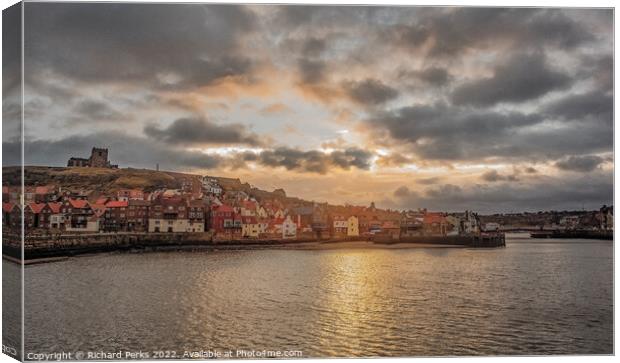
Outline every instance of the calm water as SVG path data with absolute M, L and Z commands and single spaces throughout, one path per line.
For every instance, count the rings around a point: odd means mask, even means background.
M 449 248 L 305 250 L 267 250 L 99 255 L 26 267 L 26 352 L 44 353 L 62 351 L 172 350 L 177 352 L 203 350 L 300 350 L 305 357 L 517 354 L 613 354 L 613 242 L 536 240 L 511 238 L 503 249 L 471 249 Z

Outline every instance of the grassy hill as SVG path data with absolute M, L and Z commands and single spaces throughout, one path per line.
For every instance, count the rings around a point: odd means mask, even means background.
M 28 166 L 26 166 L 24 173 L 24 184 L 28 186 L 57 185 L 65 189 L 99 195 L 103 194 L 110 195 L 121 189 L 140 188 L 148 193 L 161 188 L 178 189 L 185 183 L 192 183 L 193 188 L 200 188 L 202 175 L 198 175 L 175 172 L 128 168 L 117 169 L 99 168 Z M 287 203 L 308 203 L 300 199 L 287 197 L 282 189 L 271 192 L 256 188 L 247 183 L 242 183 L 239 179 L 213 176 L 226 191 L 243 191 L 253 196 L 259 200 L 268 199 L 279 199 Z M 3 185 L 19 185 L 21 172 L 20 168 L 15 166 L 3 167 Z
M 184 180 L 191 180 L 200 182 L 200 176 L 194 175 L 143 169 L 76 168 L 30 166 L 25 168 L 24 175 L 24 185 L 59 185 L 63 188 L 88 191 L 95 190 L 105 193 L 112 192 L 126 188 L 139 188 L 150 191 L 160 188 L 180 188 Z M 18 185 L 20 177 L 20 167 L 3 167 L 3 185 Z

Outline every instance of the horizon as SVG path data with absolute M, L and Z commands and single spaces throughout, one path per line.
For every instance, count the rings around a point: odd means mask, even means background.
M 384 209 L 473 210 L 482 213 L 507 213 L 511 211 L 594 210 L 613 203 L 613 10 L 607 9 L 338 6 L 265 5 L 73 3 L 25 3 L 24 8 L 24 67 L 29 70 L 24 79 L 25 163 L 64 167 L 70 157 L 86 157 L 92 145 L 108 147 L 111 163 L 139 168 L 156 166 L 170 171 L 236 177 L 264 190 L 282 189 L 299 198 L 339 204 L 367 205 L 372 201 Z M 9 81 L 5 87 L 8 108 L 3 126 L 4 165 L 20 147 L 15 86 Z

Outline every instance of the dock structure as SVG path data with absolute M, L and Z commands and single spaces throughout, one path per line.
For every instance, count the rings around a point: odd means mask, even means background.
M 368 239 L 376 243 L 385 244 L 407 243 L 418 244 L 428 244 L 445 245 L 462 246 L 480 248 L 505 247 L 505 234 L 500 232 L 482 232 L 484 233 L 479 233 L 463 235 L 454 235 L 442 236 L 438 235 L 430 236 L 411 236 L 396 238 L 392 238 L 389 236 L 374 236 Z
M 575 239 L 586 239 L 609 240 L 613 240 L 614 236 L 613 234 L 613 230 L 583 230 L 576 229 L 572 230 L 561 230 L 539 231 L 530 233 L 531 238 L 549 238 L 566 239 L 570 238 Z
M 505 233 L 481 233 L 481 234 L 473 236 L 471 247 L 505 247 Z
M 380 235 L 368 237 L 314 238 L 299 238 L 290 240 L 280 239 L 239 239 L 217 240 L 211 232 L 181 233 L 168 233 L 118 232 L 116 233 L 99 233 L 31 235 L 26 237 L 23 242 L 23 258 L 27 260 L 63 256 L 70 256 L 89 253 L 120 251 L 132 251 L 165 249 L 222 248 L 229 247 L 252 248 L 315 242 L 321 243 L 367 241 L 385 245 L 406 243 L 415 244 L 457 246 L 479 248 L 505 247 L 505 238 L 503 233 L 498 232 L 443 236 L 442 235 L 401 237 L 388 235 Z M 22 256 L 22 241 L 21 236 L 15 234 L 3 233 L 3 254 L 20 260 Z

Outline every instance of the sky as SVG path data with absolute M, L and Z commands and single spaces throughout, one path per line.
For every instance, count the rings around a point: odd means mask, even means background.
M 111 161 L 123 167 L 156 168 L 238 178 L 265 190 L 284 188 L 288 195 L 337 204 L 375 205 L 395 209 L 423 208 L 448 211 L 471 209 L 485 213 L 598 208 L 613 201 L 613 12 L 609 9 L 416 7 L 302 6 L 184 4 L 26 3 L 24 19 L 24 105 L 26 165 L 64 166 L 70 156 L 88 157 L 92 146 L 108 147 Z M 19 147 L 17 128 L 4 127 L 3 148 L 10 151 Z M 3 105 L 4 119 L 18 119 L 19 100 L 8 98 Z

